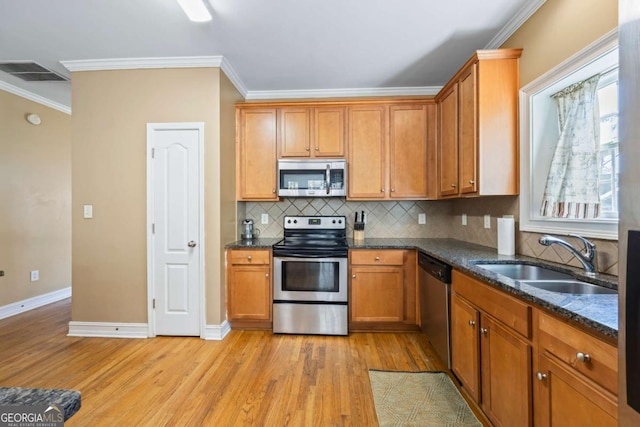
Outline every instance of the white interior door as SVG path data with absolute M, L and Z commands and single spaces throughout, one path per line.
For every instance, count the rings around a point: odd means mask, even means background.
M 203 124 L 178 123 L 174 124 L 148 124 L 148 145 L 150 149 L 148 185 L 150 233 L 149 257 L 150 335 L 200 336 L 203 300 L 202 283 L 202 250 L 201 209 L 203 202 L 201 161 L 203 129 Z

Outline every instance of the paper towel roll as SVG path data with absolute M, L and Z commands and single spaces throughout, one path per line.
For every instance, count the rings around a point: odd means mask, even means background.
M 498 250 L 498 254 L 503 255 L 515 255 L 515 222 L 514 218 L 498 218 L 497 221 Z

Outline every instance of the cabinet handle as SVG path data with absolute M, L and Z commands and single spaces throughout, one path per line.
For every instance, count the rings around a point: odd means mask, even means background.
M 248 258 L 247 259 L 250 261 L 252 260 L 252 256 L 250 255 L 246 257 Z
M 456 188 L 457 186 L 457 184 L 453 183 L 451 185 L 452 188 Z
M 380 257 L 378 256 L 376 256 L 375 259 L 375 261 L 380 261 Z
M 474 183 L 475 185 L 475 181 L 473 180 L 469 180 L 469 184 L 473 185 Z
M 468 323 L 470 326 L 474 327 L 476 323 L 477 322 L 473 320 L 469 320 Z
M 536 375 L 536 376 L 539 381 L 543 381 L 547 379 L 547 374 L 540 372 L 539 371 Z
M 488 328 L 480 328 L 480 332 L 484 335 L 487 335 L 488 331 Z
M 577 360 L 584 363 L 587 363 L 591 361 L 591 356 L 587 353 L 578 352 L 576 355 Z
M 356 275 L 354 274 L 353 273 L 352 278 L 356 278 Z

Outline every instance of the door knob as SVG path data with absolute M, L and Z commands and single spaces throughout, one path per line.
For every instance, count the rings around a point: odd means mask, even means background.
M 192 248 L 196 246 L 196 242 L 192 240 L 192 242 L 191 240 L 188 244 L 188 247 Z

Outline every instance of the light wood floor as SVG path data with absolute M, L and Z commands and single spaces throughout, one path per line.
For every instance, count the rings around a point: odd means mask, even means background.
M 205 341 L 198 338 L 161 337 L 143 340 L 67 337 L 71 301 L 65 300 L 0 321 L 0 386 L 10 386 L 77 389 L 82 392 L 82 409 L 67 422 L 65 426 L 201 426 L 286 426 L 348 426 L 376 426 L 377 422 L 367 369 L 418 371 L 444 369 L 423 335 L 416 333 L 353 333 L 345 337 L 292 336 L 259 331 L 233 331 L 222 341 Z

